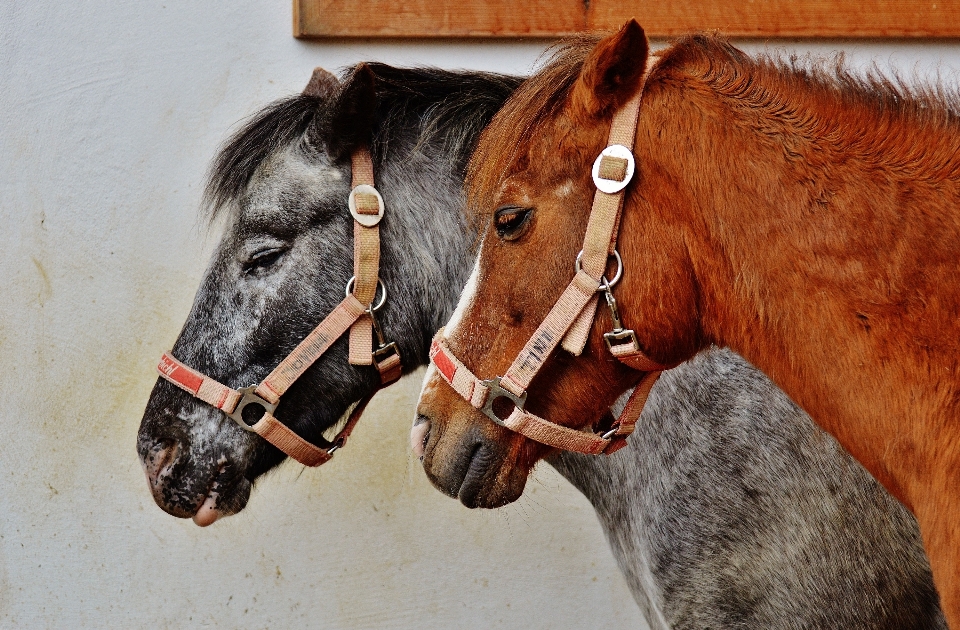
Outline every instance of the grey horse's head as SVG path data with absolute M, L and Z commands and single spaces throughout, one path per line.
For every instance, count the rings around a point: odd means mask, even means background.
M 425 363 L 429 338 L 448 316 L 466 274 L 474 232 L 462 213 L 461 185 L 468 156 L 480 130 L 520 81 L 514 78 L 478 73 L 456 73 L 430 69 L 398 69 L 379 64 L 362 64 L 350 70 L 342 83 L 318 69 L 304 93 L 276 102 L 259 113 L 227 142 L 212 166 L 206 197 L 212 214 L 225 218 L 225 230 L 171 354 L 183 363 L 233 388 L 258 384 L 341 300 L 353 269 L 353 220 L 346 206 L 351 181 L 350 154 L 360 144 L 370 145 L 377 184 L 388 208 L 381 229 L 380 276 L 390 295 L 378 317 L 387 336 L 398 344 L 405 372 Z M 256 435 L 245 431 L 221 412 L 160 378 L 153 389 L 139 430 L 137 447 L 156 503 L 168 513 L 206 524 L 244 508 L 255 479 L 281 462 L 285 455 Z M 353 405 L 379 387 L 379 375 L 374 367 L 349 365 L 347 337 L 340 339 L 284 394 L 275 416 L 308 441 L 314 441 L 345 417 Z

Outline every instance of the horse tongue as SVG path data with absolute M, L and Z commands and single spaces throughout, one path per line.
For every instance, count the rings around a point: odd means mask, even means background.
M 216 504 L 218 496 L 217 492 L 211 492 L 199 509 L 193 517 L 194 523 L 201 527 L 205 527 L 211 525 L 219 518 L 220 514 L 216 509 Z

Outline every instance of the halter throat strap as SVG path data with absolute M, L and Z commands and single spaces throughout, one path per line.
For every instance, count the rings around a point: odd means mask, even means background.
M 379 279 L 379 224 L 385 210 L 382 198 L 374 186 L 372 158 L 367 147 L 361 147 L 351 155 L 352 185 L 348 205 L 354 218 L 354 276 L 348 283 L 348 290 L 343 300 L 258 385 L 235 390 L 185 365 L 168 352 L 162 356 L 156 370 L 162 378 L 225 413 L 243 429 L 256 433 L 301 464 L 313 467 L 329 461 L 333 452 L 343 446 L 375 391 L 362 399 L 355 407 L 346 424 L 331 442 L 321 438 L 319 445 L 311 444 L 273 416 L 281 397 L 298 378 L 329 349 L 334 342 L 349 330 L 349 362 L 354 365 L 374 365 L 380 374 L 381 388 L 399 379 L 402 369 L 401 359 L 395 343 L 384 341 L 374 314 L 387 297 L 383 292 L 380 304 L 373 305 L 378 285 L 384 287 Z M 245 420 L 243 411 L 249 404 L 264 408 L 264 414 L 252 425 Z M 378 347 L 373 349 L 373 329 L 377 329 Z
M 478 379 L 451 351 L 442 329 L 433 340 L 430 356 L 442 378 L 462 397 L 496 423 L 534 440 L 556 448 L 590 454 L 611 453 L 625 445 L 626 437 L 633 431 L 649 393 L 662 371 L 670 367 L 652 360 L 641 351 L 634 332 L 620 327 L 610 283 L 604 278 L 608 258 L 615 255 L 620 265 L 616 246 L 625 190 L 635 171 L 633 152 L 642 91 L 642 85 L 636 95 L 614 114 L 607 145 L 593 165 L 593 178 L 597 187 L 575 275 L 543 321 L 502 376 L 485 380 Z M 598 433 L 565 427 L 530 413 L 524 409 L 530 384 L 559 344 L 576 356 L 580 354 L 587 340 L 595 313 L 599 292 L 605 292 L 615 321 L 615 330 L 605 336 L 612 355 L 632 369 L 645 372 L 619 417 L 610 428 Z

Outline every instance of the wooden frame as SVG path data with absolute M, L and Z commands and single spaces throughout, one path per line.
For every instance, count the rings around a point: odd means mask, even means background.
M 293 0 L 294 36 L 301 38 L 332 38 L 355 37 L 478 38 L 556 37 L 591 30 L 613 30 L 631 17 L 636 17 L 650 37 L 670 37 L 690 32 L 715 29 L 731 37 L 760 38 L 788 37 L 793 38 L 960 38 L 960 0 L 534 0 L 322 0 Z

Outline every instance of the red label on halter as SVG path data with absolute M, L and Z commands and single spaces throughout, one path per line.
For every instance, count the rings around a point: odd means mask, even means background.
M 158 370 L 169 379 L 181 385 L 196 395 L 203 381 L 203 377 L 185 368 L 168 355 L 164 353 L 158 365 Z
M 446 355 L 441 347 L 434 341 L 432 345 L 432 350 L 433 360 L 438 369 L 449 382 L 452 382 L 457 370 L 456 366 Z

